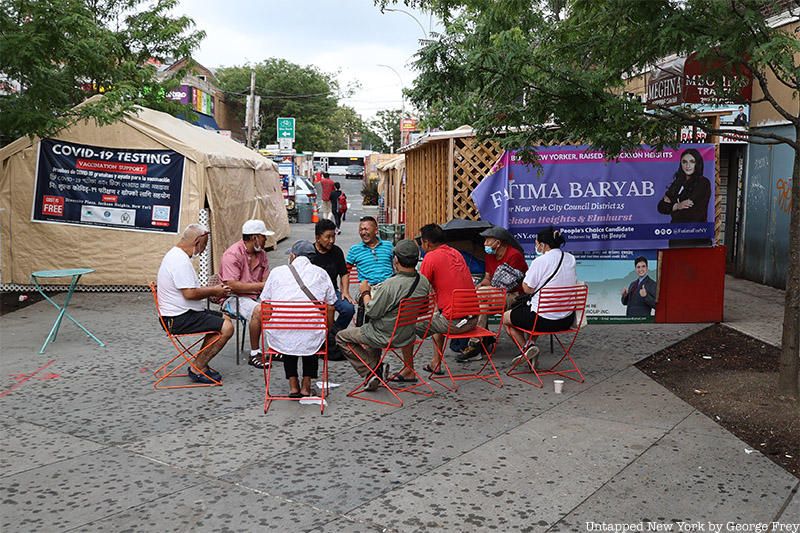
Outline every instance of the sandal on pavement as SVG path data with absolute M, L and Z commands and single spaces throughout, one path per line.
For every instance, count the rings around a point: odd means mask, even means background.
M 265 364 L 262 353 L 249 355 L 248 364 L 254 367 L 261 369 L 267 368 L 269 364 L 268 362 Z
M 436 367 L 438 368 L 434 371 L 428 363 L 423 369 L 423 371 L 431 373 L 437 375 L 441 376 L 445 374 L 444 370 L 441 369 L 441 367 Z
M 395 375 L 397 376 L 392 377 L 390 381 L 394 382 L 407 383 L 417 383 L 418 379 L 414 376 L 408 377 L 406 377 L 400 374 Z

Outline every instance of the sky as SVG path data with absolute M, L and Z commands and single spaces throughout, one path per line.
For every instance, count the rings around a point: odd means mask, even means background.
M 410 16 L 400 12 L 381 13 L 371 0 L 181 0 L 175 11 L 190 16 L 207 35 L 200 47 L 193 55 L 194 59 L 206 67 L 234 66 L 257 62 L 272 57 L 282 58 L 301 65 L 314 65 L 326 72 L 337 73 L 341 88 L 353 83 L 361 84 L 353 96 L 339 101 L 354 108 L 365 119 L 371 118 L 378 110 L 402 108 L 401 87 L 410 87 L 416 76 L 411 65 L 420 41 L 430 29 L 437 31 L 436 22 L 425 13 L 407 8 L 401 3 L 395 7 L 413 14 L 420 24 Z

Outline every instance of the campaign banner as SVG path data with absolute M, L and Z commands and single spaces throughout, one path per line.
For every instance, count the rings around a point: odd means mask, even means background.
M 604 153 L 585 146 L 560 146 L 535 148 L 540 167 L 523 164 L 514 151 L 507 151 L 471 194 L 483 219 L 510 229 L 528 253 L 533 253 L 535 237 L 539 230 L 552 225 L 566 235 L 569 251 L 657 249 L 691 243 L 695 245 L 710 244 L 714 236 L 714 214 L 715 152 L 712 144 L 682 144 L 675 148 L 665 148 L 660 151 L 647 146 L 620 154 L 617 160 L 607 161 Z
M 85 145 L 50 139 L 41 139 L 39 149 L 32 215 L 32 221 L 39 222 L 100 226 L 118 229 L 172 233 L 178 233 L 184 163 L 184 157 L 173 150 L 147 150 L 111 148 Z
M 657 294 L 658 250 L 613 250 L 604 252 L 589 252 L 576 254 L 576 270 L 578 279 L 586 283 L 589 288 L 587 304 L 587 320 L 592 323 L 612 323 L 653 322 L 655 317 L 655 303 Z

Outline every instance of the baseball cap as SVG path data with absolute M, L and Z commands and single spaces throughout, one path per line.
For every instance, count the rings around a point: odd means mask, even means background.
M 314 256 L 316 252 L 314 245 L 310 241 L 306 240 L 297 240 L 292 246 L 286 253 L 287 255 L 292 254 L 299 257 L 301 256 L 310 257 Z
M 511 242 L 514 240 L 512 235 L 504 228 L 500 226 L 493 226 L 480 233 L 480 236 L 485 237 L 494 238 L 506 242 Z
M 408 262 L 419 260 L 419 246 L 412 240 L 404 239 L 397 242 L 397 243 L 394 247 L 394 253 L 398 258 Z
M 267 237 L 275 235 L 273 231 L 267 229 L 264 222 L 262 220 L 254 219 L 245 222 L 242 227 L 242 235 L 252 235 L 259 234 L 263 235 Z

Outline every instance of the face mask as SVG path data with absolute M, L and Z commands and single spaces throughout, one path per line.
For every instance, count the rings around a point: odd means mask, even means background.
M 543 255 L 544 253 L 540 248 L 538 245 L 535 248 L 535 254 L 537 257 Z
M 254 252 L 260 252 L 264 249 L 256 244 L 254 247 Z
M 488 254 L 495 254 L 496 252 L 492 247 L 485 245 L 484 248 L 485 253 Z

